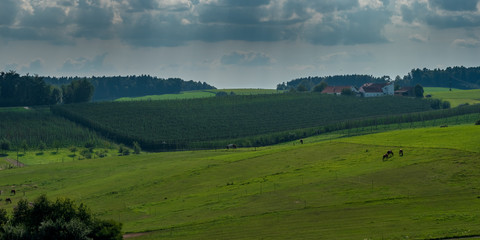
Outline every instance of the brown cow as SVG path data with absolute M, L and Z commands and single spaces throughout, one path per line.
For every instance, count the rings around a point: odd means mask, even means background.
M 14 189 L 13 188 L 10 192 L 11 195 L 16 195 L 16 190 Z
M 387 153 L 387 154 L 390 158 L 390 154 L 393 158 L 394 154 L 392 150 L 388 150 Z
M 5 200 L 6 204 L 11 203 L 12 203 L 12 200 L 10 198 L 6 198 Z
M 387 158 L 388 161 L 389 155 L 388 154 L 384 154 L 383 157 L 382 161 L 383 160 L 384 162 Z
M 399 152 L 399 156 L 403 156 L 403 149 L 400 149 Z

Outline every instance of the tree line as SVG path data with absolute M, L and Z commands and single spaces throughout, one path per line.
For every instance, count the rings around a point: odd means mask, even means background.
M 22 76 L 13 71 L 8 72 L 0 72 L 0 107 L 25 106 L 52 105 L 63 103 L 77 103 L 90 101 L 94 91 L 93 85 L 85 79 L 78 79 L 66 85 L 56 86 L 51 85 L 45 82 L 43 78 L 36 75 L 34 76 L 26 75 Z
M 350 86 L 359 87 L 366 83 L 381 83 L 389 81 L 390 77 L 386 76 L 380 77 L 375 77 L 371 75 L 364 75 L 355 74 L 351 75 L 340 75 L 321 77 L 318 76 L 314 77 L 297 78 L 286 83 L 285 82 L 277 85 L 277 90 L 285 90 L 298 89 L 306 91 L 314 91 L 316 86 L 320 86 L 321 83 L 326 84 L 334 86 Z
M 108 76 L 97 77 L 93 76 L 88 78 L 72 77 L 46 77 L 44 78 L 46 82 L 57 86 L 65 85 L 80 79 L 86 79 L 94 86 L 95 91 L 92 97 L 92 101 L 112 100 L 124 97 L 136 97 L 148 95 L 173 94 L 183 91 L 197 90 L 212 89 L 216 88 L 204 82 L 196 82 L 192 80 L 186 81 L 179 78 L 170 78 L 166 79 L 145 75 L 133 76 Z
M 454 67 L 449 67 L 445 69 L 439 69 L 437 68 L 432 70 L 424 68 L 422 69 L 417 68 L 411 70 L 408 74 L 403 77 L 397 76 L 393 80 L 388 76 L 376 77 L 369 75 L 359 75 L 355 74 L 351 75 L 340 75 L 321 77 L 307 77 L 294 79 L 286 83 L 285 82 L 277 85 L 277 90 L 315 91 L 315 87 L 322 83 L 334 86 L 353 86 L 357 88 L 366 83 L 384 83 L 394 81 L 397 88 L 404 86 L 412 86 L 420 85 L 424 87 L 440 87 L 466 89 L 475 89 L 480 88 L 480 67 L 471 67 L 458 66 Z

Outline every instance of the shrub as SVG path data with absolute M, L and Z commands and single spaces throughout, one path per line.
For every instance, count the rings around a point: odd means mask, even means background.
M 23 199 L 19 201 L 17 206 L 13 208 L 13 214 L 11 219 L 6 218 L 5 210 L 0 211 L 0 240 L 15 239 L 60 239 L 58 240 L 77 239 L 108 240 L 118 240 L 122 239 L 122 224 L 111 220 L 102 220 L 94 218 L 90 211 L 84 204 L 76 205 L 75 202 L 67 198 L 58 199 L 54 202 L 47 199 L 46 195 L 42 195 L 34 200 L 34 204 L 29 204 L 27 200 Z
M 476 121 L 475 125 L 480 125 L 480 119 L 477 121 Z

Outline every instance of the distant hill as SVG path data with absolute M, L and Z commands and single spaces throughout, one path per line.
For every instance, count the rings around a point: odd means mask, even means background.
M 323 81 L 332 86 L 345 86 L 349 85 L 353 86 L 358 87 L 366 83 L 381 83 L 389 81 L 391 79 L 387 76 L 380 77 L 376 77 L 369 75 L 359 75 L 356 74 L 352 75 L 340 75 L 321 77 L 318 76 L 314 77 L 297 78 L 286 83 L 278 84 L 277 86 L 277 90 L 282 90 L 297 89 L 301 85 L 310 91 L 317 85 Z
M 413 86 L 419 84 L 425 87 L 444 87 L 448 88 L 471 89 L 475 89 L 480 88 L 480 67 L 473 67 L 467 68 L 462 66 L 460 67 L 449 67 L 445 69 L 434 69 L 432 70 L 424 68 L 425 69 L 414 69 L 407 75 L 402 78 L 395 82 L 401 86 Z
M 398 76 L 392 79 L 388 76 L 376 77 L 369 75 L 340 75 L 321 77 L 307 77 L 294 79 L 286 83 L 278 84 L 277 87 L 278 90 L 285 90 L 296 89 L 300 86 L 308 91 L 312 91 L 314 87 L 323 81 L 332 86 L 343 86 L 347 85 L 359 87 L 365 83 L 380 83 L 390 81 L 394 81 L 397 86 L 414 86 L 418 84 L 422 85 L 424 87 L 439 87 L 465 89 L 476 89 L 480 88 L 480 67 L 470 67 L 468 68 L 461 66 L 459 67 L 449 67 L 445 69 L 414 69 L 409 73 L 403 77 Z
M 87 78 L 93 85 L 96 88 L 92 99 L 93 101 L 112 100 L 124 97 L 136 97 L 148 95 L 154 95 L 178 93 L 182 91 L 200 90 L 211 89 L 216 89 L 216 88 L 204 82 L 186 81 L 179 78 L 170 78 L 166 79 L 154 77 L 147 75 L 136 76 L 125 76 L 95 77 L 95 76 Z M 47 83 L 59 86 L 68 84 L 72 81 L 78 79 L 85 79 L 86 78 L 75 77 L 45 77 L 43 78 Z

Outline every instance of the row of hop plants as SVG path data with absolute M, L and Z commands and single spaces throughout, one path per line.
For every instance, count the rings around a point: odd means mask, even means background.
M 52 112 L 88 127 L 117 142 L 131 145 L 132 141 L 137 141 L 146 150 L 169 150 L 190 148 L 194 145 L 212 146 L 213 142 L 259 135 L 264 135 L 295 131 L 299 129 L 312 128 L 334 124 L 350 119 L 358 119 L 373 115 L 389 115 L 397 113 L 425 111 L 431 109 L 428 102 L 416 99 L 396 98 L 371 99 L 343 98 L 313 94 L 279 94 L 275 95 L 247 96 L 231 96 L 222 98 L 141 102 L 80 104 L 76 105 L 51 107 Z M 263 140 L 255 140 L 253 144 L 262 144 Z M 283 136 L 278 139 L 290 139 Z

